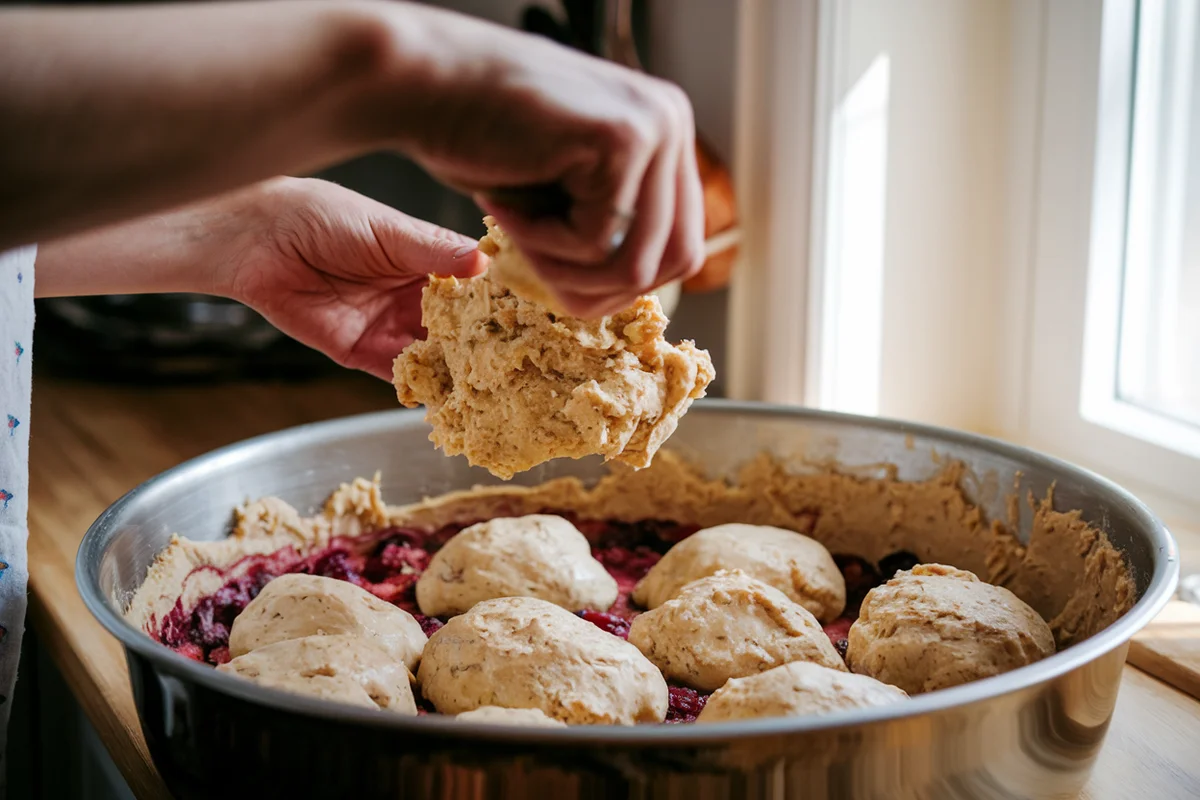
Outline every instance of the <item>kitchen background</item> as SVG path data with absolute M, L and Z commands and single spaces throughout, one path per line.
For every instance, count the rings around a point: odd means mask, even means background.
M 718 376 L 709 395 L 756 398 L 917 420 L 1002 436 L 1090 466 L 1141 494 L 1170 523 L 1180 542 L 1185 577 L 1200 568 L 1200 360 L 1200 79 L 1200 4 L 1193 0 L 904 0 L 640 0 L 636 4 L 645 68 L 680 84 L 693 100 L 699 132 L 719 159 L 733 167 L 744 245 L 731 287 L 683 295 L 670 323 L 672 338 L 692 338 L 714 355 Z M 296 378 L 331 368 L 324 359 L 290 343 L 240 306 L 201 298 L 123 298 L 43 302 L 37 329 L 39 367 L 99 380 L 207 380 L 251 374 Z M 38 676 L 36 696 L 19 695 L 14 709 L 30 740 L 71 744 L 51 751 L 68 767 L 44 770 L 39 796 L 16 790 L 30 776 L 14 775 L 14 796 L 112 798 L 129 796 L 60 680 L 31 647 L 25 676 Z M 399 155 L 377 154 L 329 169 L 324 176 L 417 216 L 475 236 L 483 233 L 479 213 L 468 200 L 440 187 Z M 517 27 L 534 4 L 561 15 L 559 0 L 442 0 L 437 4 Z

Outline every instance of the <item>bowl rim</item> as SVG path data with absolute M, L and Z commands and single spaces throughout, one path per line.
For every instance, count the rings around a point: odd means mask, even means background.
M 812 717 L 780 717 L 708 724 L 583 725 L 549 729 L 526 726 L 461 722 L 451 716 L 427 715 L 412 717 L 355 707 L 260 686 L 187 658 L 156 641 L 127 621 L 109 602 L 100 589 L 98 567 L 123 509 L 149 495 L 162 491 L 200 471 L 219 470 L 224 464 L 245 459 L 286 439 L 290 447 L 313 446 L 374 425 L 383 431 L 423 418 L 423 409 L 393 409 L 352 415 L 291 427 L 235 442 L 183 462 L 143 482 L 112 503 L 88 528 L 77 552 L 75 570 L 76 585 L 90 613 L 125 647 L 127 660 L 133 652 L 171 674 L 248 703 L 340 723 L 411 734 L 437 735 L 446 738 L 546 744 L 576 747 L 592 744 L 610 746 L 689 746 L 753 738 L 835 731 L 955 709 L 1032 689 L 1098 659 L 1127 642 L 1159 613 L 1173 595 L 1179 574 L 1178 548 L 1166 526 L 1139 498 L 1103 476 L 1053 456 L 989 436 L 915 422 L 759 402 L 708 398 L 695 402 L 693 412 L 753 416 L 790 417 L 880 430 L 981 449 L 1090 484 L 1103 496 L 1128 507 L 1128 512 L 1150 536 L 1155 564 L 1144 594 L 1121 618 L 1088 639 L 1040 661 L 1000 675 L 914 697 L 893 705 L 848 710 Z

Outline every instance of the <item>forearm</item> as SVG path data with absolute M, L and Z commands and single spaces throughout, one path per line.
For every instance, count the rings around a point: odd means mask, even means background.
M 197 293 L 230 296 L 227 265 L 254 244 L 251 239 L 270 230 L 256 199 L 270 182 L 168 211 L 98 227 L 38 244 L 36 294 L 40 297 L 159 293 Z
M 12 10 L 0 12 L 0 250 L 25 242 L 42 241 L 205 197 L 275 175 L 308 171 L 375 146 L 365 114 L 382 73 L 395 74 L 395 39 L 378 18 L 376 3 L 279 1 L 188 4 L 108 10 Z M 403 6 L 387 8 L 393 17 Z

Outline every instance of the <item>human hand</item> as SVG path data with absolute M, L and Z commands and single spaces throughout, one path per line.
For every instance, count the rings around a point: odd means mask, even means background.
M 692 109 L 684 93 L 674 85 L 529 35 L 435 9 L 381 6 L 382 14 L 394 13 L 397 50 L 427 65 L 418 82 L 406 71 L 406 86 L 386 85 L 376 101 L 382 132 L 402 131 L 401 148 L 439 179 L 471 194 L 487 213 L 492 214 L 569 311 L 585 317 L 615 312 L 649 290 L 695 273 L 703 263 L 704 199 L 696 165 Z M 541 213 L 531 213 L 529 203 L 550 203 Z
M 216 268 L 216 291 L 251 306 L 287 335 L 321 351 L 343 366 L 362 370 L 391 381 L 393 361 L 405 346 L 424 335 L 419 301 L 429 273 L 467 277 L 484 271 L 487 259 L 476 249 L 477 241 L 407 215 L 337 185 L 319 180 L 275 179 L 223 200 L 231 219 L 242 219 L 241 231 L 229 244 L 230 257 Z

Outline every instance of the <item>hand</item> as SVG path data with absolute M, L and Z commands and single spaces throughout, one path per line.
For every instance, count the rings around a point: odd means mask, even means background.
M 393 359 L 411 342 L 426 335 L 421 322 L 420 296 L 430 273 L 468 277 L 486 268 L 486 258 L 476 249 L 477 241 L 409 216 L 336 185 L 319 180 L 277 179 L 228 199 L 234 217 L 248 221 L 236 252 L 219 270 L 215 281 L 221 292 L 252 307 L 283 332 L 319 350 L 343 366 L 360 369 L 390 382 Z
M 406 8 L 395 20 L 399 49 L 428 64 L 419 81 L 384 88 L 376 106 L 387 110 L 388 90 L 402 97 L 394 112 L 380 111 L 383 130 L 405 132 L 400 147 L 442 181 L 468 192 L 499 222 L 569 311 L 585 317 L 614 312 L 648 290 L 695 273 L 703 263 L 703 197 L 695 158 L 693 111 L 679 87 L 535 37 L 433 9 Z M 532 215 L 511 197 L 534 189 L 560 206 L 546 215 Z

